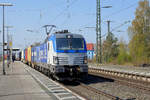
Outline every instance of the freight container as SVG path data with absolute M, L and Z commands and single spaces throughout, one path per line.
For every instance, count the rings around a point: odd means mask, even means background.
M 21 60 L 23 63 L 24 57 L 24 50 L 22 50 L 21 53 Z
M 28 53 L 27 54 L 28 51 L 26 47 L 25 52 L 25 63 L 27 63 Z
M 31 47 L 30 45 L 27 49 L 27 61 L 28 65 L 31 65 Z

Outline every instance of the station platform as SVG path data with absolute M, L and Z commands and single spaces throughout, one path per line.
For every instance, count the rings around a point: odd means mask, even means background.
M 41 73 L 22 63 L 22 62 L 17 61 L 15 62 L 10 64 L 10 67 L 5 67 L 6 69 L 6 75 L 3 75 L 3 71 L 2 64 L 0 61 L 0 100 L 83 100 L 85 99 L 81 97 L 69 90 L 49 78 Z
M 12 63 L 9 68 L 7 67 L 5 67 L 6 71 L 6 75 L 3 75 L 2 64 L 1 62 L 0 67 L 0 100 L 53 100 L 53 98 L 46 93 L 32 77 L 22 66 L 20 62 L 14 62 L 16 63 Z

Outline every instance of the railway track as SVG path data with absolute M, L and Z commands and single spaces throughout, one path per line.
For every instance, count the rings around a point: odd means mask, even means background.
M 101 96 L 103 96 L 111 100 L 122 100 L 122 99 L 118 97 L 113 95 L 100 90 L 92 87 L 85 84 L 83 83 L 85 82 L 79 81 L 78 81 L 75 83 L 79 85 L 77 86 L 81 89 L 86 90 L 87 94 L 88 93 L 92 92 L 92 96 L 94 96 L 94 99 L 93 98 L 83 94 L 83 92 L 84 92 L 86 91 L 81 91 L 77 89 L 75 89 L 72 85 L 71 83 L 71 86 L 68 86 L 64 84 L 62 84 L 60 85 L 62 85 L 68 89 L 74 92 L 79 95 L 88 100 L 94 100 L 96 98 L 98 98 L 98 100 L 101 100 Z M 46 73 L 42 72 L 41 73 L 47 76 L 48 77 L 49 77 Z M 57 81 L 56 79 L 55 81 Z M 58 83 L 60 84 L 59 82 Z
M 146 81 L 140 81 L 138 77 L 138 80 L 134 79 L 136 78 L 132 79 L 130 76 L 130 78 L 126 75 L 124 74 L 126 73 L 122 73 L 125 75 L 122 75 L 119 73 L 119 75 L 115 74 L 112 73 L 118 73 L 116 72 L 112 72 L 114 71 L 109 72 L 111 71 L 108 71 L 104 70 L 106 71 L 102 70 L 98 69 L 99 70 L 93 69 L 95 70 L 91 69 L 93 70 L 89 70 L 89 73 L 93 75 L 101 76 L 102 77 L 112 79 L 116 81 L 114 82 L 118 82 L 117 83 L 125 85 L 131 87 L 139 89 L 144 91 L 148 93 L 150 93 L 150 88 L 149 84 L 150 82 Z M 122 77 L 125 76 L 127 76 L 126 77 Z M 143 75 L 142 78 L 144 77 Z M 137 76 L 139 77 L 141 76 Z
M 103 95 L 109 98 L 109 99 L 116 100 L 123 100 L 119 98 L 120 97 L 114 96 L 103 91 L 101 91 L 97 89 L 86 85 L 81 83 L 81 86 L 96 93 L 100 95 Z
M 65 86 L 67 85 L 63 85 L 72 91 L 83 97 L 88 100 L 93 100 L 94 98 L 98 98 L 95 100 L 101 100 L 101 97 L 104 96 L 108 99 L 113 100 L 124 100 L 120 98 L 111 94 L 105 92 L 100 90 L 87 85 L 81 82 L 79 82 L 77 83 L 81 85 L 78 86 L 78 88 L 86 90 L 86 91 L 83 92 L 91 93 L 92 94 L 92 98 L 91 96 L 88 97 L 84 94 L 78 89 L 75 89 L 71 87 Z
M 68 89 L 74 92 L 79 95 L 88 100 L 109 100 L 107 99 L 114 100 L 124 100 L 120 98 L 109 93 L 105 92 L 105 90 L 103 91 L 94 87 L 92 87 L 85 83 L 85 82 L 80 81 L 76 83 L 78 83 L 78 86 L 71 86 L 73 85 L 68 86 L 64 84 L 60 84 L 66 87 Z M 148 92 L 148 93 L 150 92 L 150 88 L 145 87 L 140 85 L 138 85 L 132 82 L 130 82 L 127 80 L 123 80 L 123 79 L 121 76 L 122 80 L 116 76 L 115 78 L 111 76 L 111 73 L 110 75 L 106 74 L 102 73 L 104 74 L 97 73 L 92 71 L 92 73 L 89 69 L 89 73 L 98 76 L 100 75 L 101 77 L 103 74 L 103 77 L 108 78 L 114 79 L 115 81 L 116 82 L 120 84 L 125 84 L 123 85 L 131 86 L 135 88 L 139 88 L 140 89 Z M 46 73 L 42 73 L 44 74 L 48 77 L 50 77 L 45 74 Z M 74 87 L 79 87 L 77 88 Z
M 150 76 L 135 74 L 137 73 L 130 73 L 122 72 L 107 70 L 103 69 L 89 68 L 89 72 L 93 72 L 96 73 L 94 72 L 99 73 L 110 75 L 113 76 L 120 77 L 128 79 L 132 79 L 132 80 L 146 83 L 150 83 Z

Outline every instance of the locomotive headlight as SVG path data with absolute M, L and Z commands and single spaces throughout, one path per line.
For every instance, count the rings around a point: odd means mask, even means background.
M 55 64 L 59 64 L 58 57 L 53 56 L 53 63 Z
M 87 56 L 85 56 L 84 59 L 84 64 L 87 64 L 88 63 L 87 58 Z

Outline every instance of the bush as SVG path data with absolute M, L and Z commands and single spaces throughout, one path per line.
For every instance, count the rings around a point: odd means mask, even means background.
M 117 58 L 117 63 L 120 64 L 124 64 L 130 62 L 131 62 L 131 57 L 128 52 L 128 47 L 122 40 L 119 45 L 119 54 Z
M 119 57 L 118 55 L 117 60 L 118 64 L 124 64 L 128 62 L 131 62 L 131 56 L 125 52 L 121 54 L 119 54 Z

